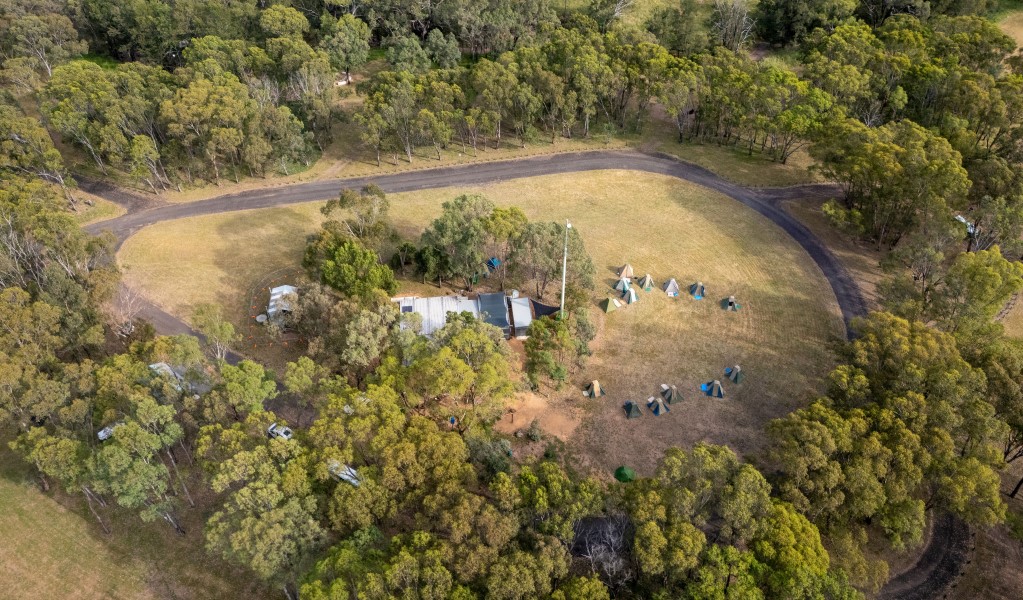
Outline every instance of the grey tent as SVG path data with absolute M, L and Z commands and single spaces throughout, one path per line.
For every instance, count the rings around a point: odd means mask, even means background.
M 627 292 L 631 287 L 630 280 L 624 277 L 619 279 L 614 286 L 614 289 L 621 292 Z
M 669 386 L 666 384 L 662 384 L 660 393 L 665 403 L 670 405 L 681 400 L 682 399 L 678 392 L 677 387 L 673 385 Z
M 648 407 L 655 416 L 660 416 L 670 411 L 669 407 L 666 406 L 662 398 L 654 397 L 650 397 L 648 400 Z
M 724 300 L 723 298 L 721 305 L 724 310 L 732 311 L 736 311 L 741 310 L 742 306 L 736 302 L 735 296 L 730 296 Z
M 642 278 L 639 280 L 638 286 L 642 289 L 647 292 L 651 291 L 654 285 L 654 282 L 652 278 L 648 273 Z
M 734 366 L 725 369 L 725 375 L 734 383 L 739 384 L 744 380 L 744 374 L 741 370 L 741 368 L 738 364 Z
M 631 288 L 623 293 L 623 301 L 627 304 L 632 304 L 638 301 L 638 297 L 636 292 L 634 288 Z
M 664 286 L 664 290 L 667 296 L 672 297 L 678 297 L 680 293 L 680 289 L 678 284 L 676 280 L 672 277 Z
M 638 404 L 632 401 L 628 401 L 624 404 L 623 408 L 625 411 L 626 417 L 629 419 L 639 418 L 642 415 L 641 410 Z
M 618 273 L 621 278 L 630 278 L 634 277 L 634 270 L 631 264 L 626 263 L 621 269 L 620 268 Z
M 724 397 L 723 389 L 719 380 L 714 380 L 714 381 L 705 383 L 700 386 L 701 391 L 707 396 L 711 397 L 722 398 Z
M 605 392 L 600 384 L 596 379 L 587 386 L 583 393 L 585 397 L 593 398 L 605 396 Z
M 690 293 L 695 300 L 700 300 L 704 297 L 705 293 L 705 287 L 702 283 L 698 281 L 690 286 Z

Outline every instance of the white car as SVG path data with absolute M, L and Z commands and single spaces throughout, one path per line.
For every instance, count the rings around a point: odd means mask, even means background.
M 107 426 L 103 428 L 97 432 L 97 436 L 98 440 L 102 442 L 107 440 L 111 438 L 115 429 L 123 424 L 122 422 L 118 422 Z
M 293 431 L 289 428 L 283 425 L 278 425 L 275 421 L 267 430 L 268 436 L 272 438 L 277 437 L 286 440 L 291 440 L 293 436 Z

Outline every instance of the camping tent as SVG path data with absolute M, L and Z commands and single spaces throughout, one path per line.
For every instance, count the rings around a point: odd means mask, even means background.
M 600 307 L 605 313 L 609 313 L 614 311 L 620 306 L 620 302 L 616 299 L 611 298 L 607 298 L 600 303 Z
M 623 407 L 625 411 L 626 417 L 629 419 L 639 418 L 642 415 L 641 410 L 638 404 L 632 401 L 627 401 Z
M 714 380 L 714 381 L 705 383 L 700 386 L 701 391 L 705 393 L 706 396 L 720 398 L 724 398 L 723 389 L 719 380 Z
M 619 271 L 619 276 L 622 278 L 630 278 L 634 277 L 634 270 L 631 264 L 626 263 Z
M 636 476 L 636 474 L 634 470 L 626 466 L 621 466 L 614 472 L 614 476 L 619 482 L 626 483 L 630 482 L 634 480 Z
M 669 386 L 666 384 L 662 384 L 660 393 L 665 403 L 669 405 L 681 401 L 682 399 L 678 392 L 677 387 L 673 385 Z
M 741 370 L 741 368 L 738 364 L 734 366 L 725 369 L 725 375 L 734 383 L 739 384 L 744 380 L 744 374 Z
M 698 281 L 690 286 L 690 293 L 695 300 L 700 300 L 704 297 L 705 293 L 705 287 L 702 283 Z
M 492 257 L 486 261 L 486 265 L 489 271 L 493 271 L 498 269 L 501 264 L 500 258 Z
M 721 305 L 724 310 L 735 311 L 741 310 L 742 306 L 736 302 L 735 296 L 730 296 L 722 301 Z
M 587 386 L 583 393 L 585 397 L 594 398 L 604 396 L 605 392 L 600 384 L 596 379 Z
M 672 277 L 664 286 L 664 290 L 668 297 L 678 297 L 680 293 L 680 289 L 678 284 L 676 280 Z
M 656 397 L 651 397 L 648 401 L 648 407 L 655 416 L 659 416 L 670 411 L 669 407 L 664 404 L 663 399 Z
M 614 286 L 615 290 L 623 292 L 627 292 L 631 287 L 629 279 L 622 277 Z
M 634 288 L 631 288 L 623 293 L 623 300 L 628 304 L 634 303 L 638 301 L 638 297 Z
M 654 282 L 652 278 L 648 273 L 642 278 L 641 278 L 638 285 L 642 289 L 647 292 L 651 291 L 654 285 Z

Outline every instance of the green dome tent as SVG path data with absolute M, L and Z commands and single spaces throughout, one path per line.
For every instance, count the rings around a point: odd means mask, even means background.
M 626 466 L 622 466 L 615 470 L 614 476 L 619 482 L 626 483 L 633 481 L 636 477 L 636 474 L 634 470 Z

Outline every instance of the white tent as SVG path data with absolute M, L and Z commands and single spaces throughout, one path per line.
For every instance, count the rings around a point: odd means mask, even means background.
M 619 271 L 619 276 L 623 278 L 627 278 L 631 279 L 634 275 L 634 270 L 631 264 L 626 263 Z
M 638 297 L 636 293 L 635 288 L 630 288 L 623 294 L 623 298 L 626 304 L 630 304 L 634 303 L 638 301 Z
M 664 290 L 667 296 L 672 297 L 678 297 L 680 293 L 680 288 L 676 280 L 672 277 L 664 286 Z

